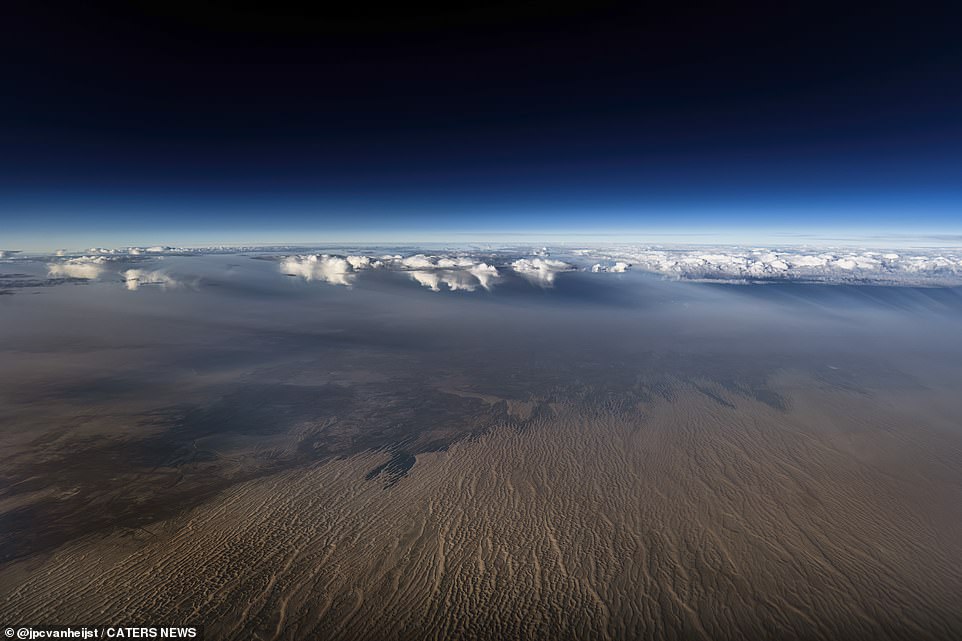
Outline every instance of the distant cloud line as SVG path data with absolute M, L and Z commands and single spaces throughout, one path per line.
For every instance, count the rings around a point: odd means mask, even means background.
M 738 248 L 726 247 L 696 248 L 621 247 L 616 249 L 582 249 L 573 251 L 575 255 L 585 258 L 627 262 L 638 269 L 678 279 L 740 281 L 773 280 L 802 280 L 832 283 L 854 283 L 918 285 L 962 285 L 962 251 L 945 249 L 889 251 L 853 250 Z M 618 262 L 610 271 L 625 263 Z
M 265 249 L 243 248 L 279 262 L 280 272 L 307 281 L 351 288 L 363 272 L 378 270 L 398 272 L 433 292 L 490 290 L 511 274 L 543 289 L 553 287 L 560 274 L 573 271 L 620 274 L 634 269 L 680 280 L 741 282 L 794 281 L 887 285 L 962 286 L 962 250 L 947 249 L 875 250 L 785 248 L 618 246 L 552 250 L 547 248 L 449 251 L 434 254 L 420 253 L 406 254 L 396 253 L 366 254 L 300 253 L 276 256 L 264 255 Z M 46 259 L 48 278 L 97 280 L 113 274 L 131 292 L 149 284 L 168 290 L 184 283 L 163 269 L 149 269 L 141 266 L 171 256 L 238 253 L 241 249 L 216 247 L 195 249 L 154 246 L 117 249 L 94 248 L 79 256 L 60 252 Z M 30 259 L 4 249 L 5 262 Z

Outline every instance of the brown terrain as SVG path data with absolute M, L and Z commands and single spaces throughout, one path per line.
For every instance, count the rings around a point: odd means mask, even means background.
M 447 387 L 441 394 L 504 409 L 509 420 L 441 447 L 419 449 L 414 467 L 391 468 L 398 455 L 370 449 L 252 476 L 227 485 L 191 508 L 135 527 L 102 529 L 0 565 L 0 621 L 24 623 L 200 623 L 217 639 L 872 639 L 962 639 L 962 443 L 959 400 L 925 389 L 870 395 L 783 371 L 770 383 L 785 405 L 737 394 L 711 381 L 673 383 L 673 393 L 626 402 L 502 402 L 492 394 Z

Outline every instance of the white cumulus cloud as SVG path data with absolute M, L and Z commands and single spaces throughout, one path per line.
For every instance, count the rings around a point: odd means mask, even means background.
M 557 273 L 572 270 L 573 266 L 559 260 L 539 258 L 530 259 L 524 258 L 513 261 L 512 266 L 513 270 L 531 282 L 544 287 L 549 287 L 553 285 Z
M 440 291 L 440 277 L 438 273 L 433 271 L 411 271 L 409 274 L 411 278 L 423 286 L 428 288 L 435 292 Z
M 431 269 L 439 267 L 436 260 L 423 254 L 417 254 L 415 255 L 398 259 L 397 261 L 401 267 L 411 269 Z
M 123 274 L 126 288 L 130 291 L 137 291 L 141 285 L 159 285 L 164 288 L 175 287 L 181 285 L 178 281 L 162 271 L 151 271 L 140 269 L 128 269 Z
M 351 286 L 356 276 L 355 270 L 350 261 L 342 257 L 322 254 L 320 255 L 293 256 L 283 259 L 280 266 L 281 271 L 287 274 L 303 278 L 307 281 L 319 280 L 334 285 Z
M 367 256 L 354 256 L 348 255 L 345 259 L 355 271 L 364 269 L 377 268 L 383 266 L 383 262 L 379 260 L 373 260 Z
M 475 291 L 479 286 L 490 290 L 491 283 L 497 276 L 496 268 L 483 264 L 475 265 L 466 270 L 416 270 L 408 272 L 412 279 L 435 292 L 441 291 L 441 285 L 446 286 L 449 291 Z
M 495 281 L 499 278 L 499 274 L 497 270 L 494 266 L 481 262 L 470 267 L 467 271 L 478 280 L 480 284 L 484 289 L 489 290 Z
M 407 257 L 399 255 L 387 255 L 382 257 L 380 264 L 390 269 L 407 272 L 412 279 L 433 291 L 441 291 L 444 287 L 451 291 L 474 291 L 480 287 L 489 291 L 500 276 L 497 268 L 473 257 L 463 254 L 432 256 L 418 253 Z
M 627 272 L 630 268 L 632 264 L 621 261 L 617 261 L 614 265 L 603 265 L 599 263 L 594 264 L 591 268 L 591 271 L 595 273 L 603 272 L 618 273 L 622 273 Z
M 52 278 L 73 278 L 90 280 L 97 279 L 103 272 L 106 265 L 111 259 L 106 256 L 101 255 L 99 256 L 82 256 L 48 264 L 48 275 Z
M 442 287 L 452 291 L 473 291 L 479 287 L 490 289 L 499 276 L 497 268 L 465 255 L 449 255 L 431 256 L 419 253 L 410 256 L 386 255 L 376 258 L 358 255 L 340 256 L 323 254 L 287 256 L 280 263 L 280 270 L 287 274 L 301 277 L 309 281 L 321 281 L 336 285 L 349 286 L 353 284 L 359 272 L 372 269 L 384 269 L 407 272 L 413 280 L 434 291 L 441 291 Z

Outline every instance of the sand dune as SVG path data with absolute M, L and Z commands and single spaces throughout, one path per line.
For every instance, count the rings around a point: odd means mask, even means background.
M 962 538 L 962 452 L 959 435 L 902 417 L 882 400 L 798 384 L 790 389 L 791 412 L 716 391 L 725 404 L 690 386 L 672 402 L 656 399 L 631 412 L 613 404 L 589 409 L 562 406 L 527 429 L 500 428 L 440 452 L 420 454 L 412 471 L 393 485 L 364 480 L 367 473 L 390 458 L 388 453 L 370 453 L 238 484 L 197 509 L 146 528 L 83 539 L 49 554 L 20 561 L 0 571 L 0 620 L 25 622 L 202 622 L 214 638 L 239 639 L 889 639 L 945 639 L 962 637 Z

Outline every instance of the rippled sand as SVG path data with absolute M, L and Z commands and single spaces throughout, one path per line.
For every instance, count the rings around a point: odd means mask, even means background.
M 335 460 L 239 484 L 185 514 L 138 530 L 86 537 L 48 554 L 21 560 L 0 570 L 0 620 L 26 623 L 139 622 L 203 623 L 214 638 L 303 639 L 949 639 L 962 637 L 962 434 L 946 420 L 915 418 L 912 408 L 930 404 L 924 393 L 893 398 L 860 395 L 783 377 L 779 389 L 790 401 L 789 412 L 749 399 L 682 386 L 673 401 L 656 398 L 626 409 L 622 404 L 590 408 L 559 404 L 528 428 L 499 428 L 436 453 L 419 454 L 411 472 L 393 485 L 365 479 L 390 454 L 373 453 Z

